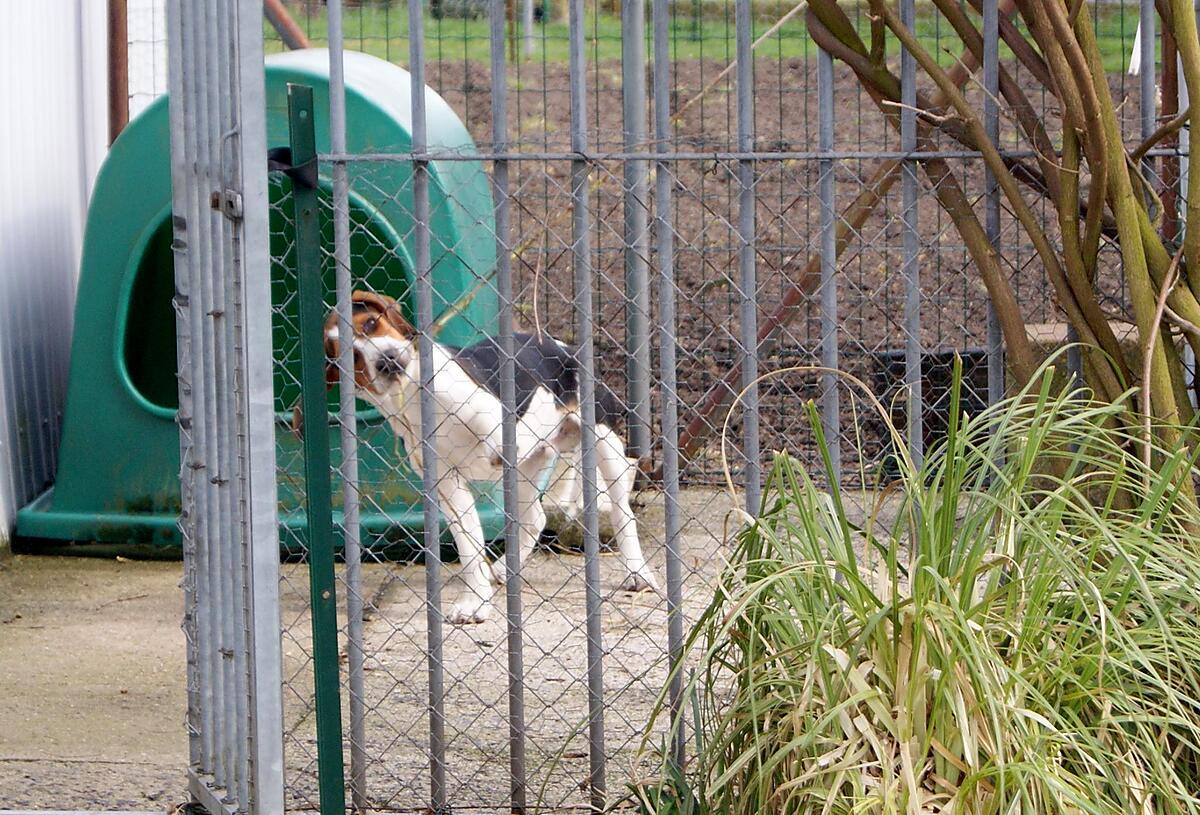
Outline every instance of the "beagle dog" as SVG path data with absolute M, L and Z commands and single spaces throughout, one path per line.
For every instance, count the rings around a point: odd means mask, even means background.
M 505 582 L 504 559 L 488 564 L 480 519 L 470 483 L 499 480 L 502 474 L 502 414 L 500 396 L 502 351 L 496 339 L 488 338 L 460 350 L 433 343 L 434 437 L 439 477 L 436 492 L 463 565 L 464 589 L 446 619 L 453 624 L 479 623 L 490 617 L 494 587 Z M 519 333 L 514 337 L 517 428 L 519 543 L 521 562 L 526 562 L 546 523 L 537 483 L 558 455 L 577 456 L 581 437 L 577 361 L 570 346 L 547 337 Z M 413 470 L 422 473 L 421 443 L 420 374 L 417 335 L 395 299 L 372 292 L 357 291 L 352 294 L 353 357 L 356 395 L 378 408 L 403 443 Z M 617 413 L 612 393 L 596 382 L 596 454 L 600 489 L 607 489 L 611 504 L 611 518 L 626 575 L 619 589 L 627 591 L 660 590 L 656 579 L 644 558 L 624 476 L 629 464 L 622 441 L 612 428 Z M 338 382 L 339 335 L 336 312 L 329 314 L 324 330 L 328 383 Z

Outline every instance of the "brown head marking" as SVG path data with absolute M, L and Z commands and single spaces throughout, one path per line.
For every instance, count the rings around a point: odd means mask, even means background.
M 355 339 L 388 336 L 403 339 L 412 339 L 416 333 L 412 325 L 404 316 L 400 303 L 392 297 L 371 291 L 352 291 L 352 307 L 351 322 Z M 334 311 L 328 315 L 324 328 L 324 340 L 326 359 L 326 384 L 330 388 L 339 381 L 338 355 L 339 351 L 336 329 L 339 315 Z M 355 381 L 359 387 L 367 387 L 370 379 L 365 362 L 357 351 L 354 355 Z

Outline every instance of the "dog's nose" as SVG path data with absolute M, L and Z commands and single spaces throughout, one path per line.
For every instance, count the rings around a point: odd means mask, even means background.
M 406 368 L 407 362 L 406 355 L 401 351 L 397 349 L 387 349 L 380 352 L 376 367 L 380 375 L 391 376 L 396 376 L 402 374 Z

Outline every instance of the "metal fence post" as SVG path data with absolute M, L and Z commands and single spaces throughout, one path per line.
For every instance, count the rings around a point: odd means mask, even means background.
M 194 293 L 198 306 L 197 321 L 202 348 L 200 376 L 206 444 L 203 448 L 204 468 L 200 485 L 205 495 L 206 509 L 207 593 L 217 609 L 226 609 L 224 578 L 224 548 L 212 542 L 226 539 L 226 515 L 219 487 L 222 449 L 221 418 L 218 412 L 217 353 L 212 315 L 212 277 L 224 273 L 219 239 L 214 235 L 216 218 L 211 209 L 206 212 L 201 208 L 198 221 L 208 220 L 207 229 L 201 233 L 198 242 L 204 261 L 196 276 Z M 211 763 L 214 786 L 230 790 L 229 766 L 227 762 L 228 726 L 225 703 L 228 678 L 223 656 L 229 649 L 222 615 L 214 612 L 207 621 L 211 678 L 213 682 L 212 705 L 214 720 L 213 754 Z M 222 125 L 216 111 L 214 86 L 219 84 L 219 77 L 210 76 L 210 82 L 197 84 L 197 107 L 196 156 L 203 166 L 204 184 L 213 187 L 213 131 Z M 215 36 L 201 21 L 197 20 L 195 57 L 202 66 L 212 63 L 211 46 Z
M 630 455 L 640 459 L 651 452 L 650 354 L 649 211 L 648 163 L 640 160 L 623 161 L 624 179 L 624 244 L 628 422 L 627 447 Z M 645 37 L 645 0 L 626 0 L 621 4 L 623 136 L 625 150 L 630 153 L 645 150 L 647 124 Z
M 534 16 L 534 0 L 521 0 L 521 25 L 522 47 L 523 56 L 527 59 L 532 56 L 534 49 Z M 544 9 L 544 16 L 547 11 Z
M 414 158 L 412 165 L 414 235 L 415 299 L 419 345 L 422 484 L 424 558 L 426 569 L 426 599 L 430 732 L 429 736 L 431 785 L 430 806 L 434 813 L 448 812 L 450 806 L 446 784 L 446 746 L 444 701 L 443 618 L 441 607 L 441 519 L 438 497 L 438 461 L 434 436 L 436 432 L 436 409 L 432 387 L 435 374 L 431 328 L 433 324 L 432 303 L 430 209 L 428 159 Z M 422 156 L 427 150 L 423 0 L 408 0 L 411 93 L 411 148 L 414 156 Z
M 307 526 L 313 637 L 313 650 L 320 801 L 321 815 L 341 815 L 345 812 L 336 589 L 334 566 L 328 413 L 326 398 L 324 341 L 321 333 L 325 318 L 321 277 L 320 231 L 318 218 L 317 165 L 314 130 L 313 92 L 310 86 L 288 85 L 293 190 L 297 249 L 296 255 L 299 296 L 302 406 L 306 420 L 304 446 Z
M 821 364 L 832 371 L 839 368 L 838 296 L 836 271 L 835 161 L 825 158 L 818 161 L 820 209 L 820 257 Z M 821 415 L 823 434 L 828 443 L 833 479 L 841 481 L 841 436 L 839 380 L 834 373 L 824 373 L 822 378 Z M 834 146 L 834 96 L 832 55 L 822 49 L 818 51 L 818 79 L 819 150 L 830 153 Z
M 905 282 L 904 326 L 905 330 L 905 378 L 908 394 L 908 446 L 915 465 L 920 466 L 924 454 L 923 431 L 922 344 L 920 332 L 921 290 L 919 263 L 920 239 L 918 221 L 918 185 L 916 160 L 906 157 L 902 166 L 903 273 Z M 905 154 L 915 152 L 917 147 L 915 57 L 905 48 L 901 53 L 901 149 Z M 915 0 L 900 0 L 901 24 L 915 31 Z
M 248 664 L 250 656 L 242 645 L 247 628 L 249 596 L 242 586 L 246 575 L 248 541 L 243 496 L 246 479 L 238 439 L 246 438 L 245 391 L 242 361 L 239 350 L 241 310 L 237 250 L 233 237 L 234 221 L 223 208 L 214 234 L 221 242 L 220 253 L 224 273 L 213 280 L 213 327 L 218 351 L 218 388 L 224 392 L 220 465 L 217 481 L 226 515 L 226 540 L 224 593 L 228 601 L 223 614 L 224 635 L 230 651 L 224 660 L 227 677 L 225 714 L 234 725 L 227 730 L 227 760 L 231 775 L 226 797 L 232 804 L 250 799 L 248 712 Z M 214 182 L 222 191 L 233 188 L 236 162 L 227 162 L 228 148 L 226 134 L 234 125 L 236 100 L 230 94 L 218 93 L 217 113 L 222 135 L 212 143 L 217 162 Z M 216 59 L 219 87 L 230 87 L 232 63 Z M 218 9 L 216 21 L 221 30 L 232 29 L 231 8 L 227 3 Z M 214 53 L 220 53 L 220 38 L 216 38 Z
M 358 439 L 354 374 L 352 308 L 353 270 L 351 266 L 349 227 L 349 190 L 348 167 L 344 160 L 334 159 L 332 163 L 332 188 L 336 306 L 339 342 L 338 374 L 339 388 L 340 468 L 343 496 L 342 538 L 345 564 L 348 691 L 350 722 L 350 789 L 353 808 L 361 814 L 367 807 L 367 763 L 365 727 L 362 560 L 360 518 Z M 330 149 L 336 155 L 346 151 L 346 110 L 343 50 L 342 0 L 329 0 L 327 4 L 329 40 L 329 117 Z
M 588 781 L 591 807 L 601 812 L 606 807 L 606 767 L 604 707 L 603 643 L 599 578 L 599 536 L 593 329 L 593 276 L 590 239 L 591 217 L 589 202 L 590 164 L 586 156 L 587 142 L 585 114 L 586 90 L 584 72 L 584 0 L 569 0 L 569 69 L 571 150 L 575 155 L 571 163 L 570 184 L 572 207 L 572 261 L 574 269 L 576 342 L 578 348 L 579 398 L 582 417 L 581 466 L 582 470 L 585 562 L 589 754 L 590 770 Z
M 684 642 L 683 620 L 681 534 L 682 527 L 679 497 L 679 397 L 677 388 L 676 323 L 676 292 L 672 187 L 673 169 L 669 161 L 661 160 L 655 164 L 655 198 L 654 225 L 659 282 L 659 353 L 661 393 L 661 421 L 668 618 L 669 696 L 671 730 L 670 759 L 679 770 L 685 766 L 686 720 L 684 713 L 682 662 Z M 656 152 L 665 157 L 671 149 L 669 29 L 669 0 L 652 0 L 653 37 L 653 91 Z
M 739 187 L 738 208 L 738 249 L 741 358 L 742 356 L 743 414 L 745 509 L 752 515 L 758 515 L 761 499 L 761 469 L 759 439 L 757 293 L 755 161 L 744 155 L 755 150 L 755 134 L 753 85 L 752 12 L 750 0 L 735 0 L 737 143 L 737 150 L 743 157 L 738 160 L 737 173 Z
M 208 596 L 204 589 L 206 547 L 199 545 L 205 521 L 202 490 L 197 485 L 203 454 L 202 395 L 195 390 L 203 385 L 192 375 L 200 348 L 193 337 L 198 323 L 195 313 L 200 303 L 192 301 L 193 277 L 190 267 L 192 248 L 186 224 L 199 222 L 199 207 L 195 195 L 187 195 L 189 176 L 184 163 L 175 157 L 195 154 L 195 117 L 185 99 L 190 100 L 193 57 L 191 19 L 184 19 L 184 11 L 176 1 L 168 6 L 168 34 L 172 47 L 170 124 L 172 154 L 172 185 L 174 194 L 172 250 L 175 258 L 175 297 L 177 354 L 179 362 L 179 408 L 176 419 L 180 429 L 181 528 L 183 541 L 185 604 L 184 630 L 188 639 L 188 658 L 190 768 L 201 773 L 211 772 L 212 736 L 211 678 L 209 674 L 208 642 L 201 628 L 209 617 Z
M 983 0 L 982 33 L 983 37 L 984 123 L 988 138 L 999 148 L 999 30 L 998 0 Z M 1006 389 L 1003 338 L 994 306 L 989 299 L 987 315 L 988 404 L 995 404 L 1003 398 Z M 985 167 L 985 232 L 998 255 L 1000 247 L 1001 193 L 994 174 Z
M 495 204 L 497 260 L 496 279 L 499 301 L 499 342 L 502 356 L 501 365 L 502 440 L 505 559 L 510 787 L 510 809 L 516 815 L 526 811 L 525 685 L 522 589 L 524 582 L 521 572 L 519 487 L 517 461 L 513 294 L 509 194 L 509 162 L 498 158 L 493 165 L 493 191 Z M 507 70 L 504 45 L 505 0 L 493 0 L 490 4 L 490 32 L 492 131 L 493 149 L 498 155 L 509 151 L 507 115 Z M 532 38 L 532 32 L 526 27 L 526 38 Z M 526 3 L 531 10 L 532 0 Z
M 241 332 L 244 390 L 241 407 L 245 414 L 243 472 L 245 480 L 242 509 L 249 550 L 246 592 L 250 599 L 247 649 L 250 656 L 251 701 L 249 727 L 251 798 L 244 802 L 251 815 L 270 815 L 284 810 L 283 724 L 278 505 L 275 432 L 273 407 L 274 379 L 272 352 L 271 292 L 265 98 L 261 17 L 255 2 L 237 3 L 235 46 L 238 54 L 231 83 L 238 91 L 235 103 L 237 131 L 232 182 L 241 195 L 241 217 L 238 226 Z
M 1139 22 L 1140 34 L 1138 59 L 1139 63 L 1140 135 L 1143 140 L 1148 139 L 1153 133 L 1156 125 L 1158 92 L 1155 53 L 1157 38 L 1154 0 L 1139 0 Z M 1148 157 L 1143 160 L 1144 173 L 1148 179 L 1153 178 L 1153 159 Z
M 283 810 L 282 721 L 277 504 L 270 320 L 270 296 L 261 8 L 250 2 L 226 2 L 214 14 L 177 0 L 168 4 L 172 227 L 178 367 L 181 486 L 181 532 L 184 543 L 185 632 L 188 640 L 189 789 L 195 800 L 213 812 L 279 813 Z

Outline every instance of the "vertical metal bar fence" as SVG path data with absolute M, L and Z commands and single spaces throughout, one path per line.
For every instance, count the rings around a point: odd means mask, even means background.
M 321 812 L 345 810 L 342 750 L 348 748 L 350 802 L 356 812 L 424 807 L 435 813 L 507 804 L 513 812 L 584 803 L 596 812 L 610 806 L 628 780 L 625 761 L 644 721 L 623 700 L 665 686 L 667 727 L 651 732 L 676 770 L 687 771 L 686 625 L 716 578 L 725 531 L 702 528 L 705 512 L 724 510 L 714 491 L 717 410 L 691 412 L 681 451 L 680 416 L 694 402 L 728 404 L 740 383 L 741 456 L 736 460 L 746 513 L 762 507 L 764 449 L 779 445 L 809 466 L 821 434 L 829 445 L 832 482 L 853 479 L 885 461 L 889 439 L 862 438 L 857 398 L 831 370 L 904 387 L 907 450 L 918 467 L 941 431 L 943 351 L 966 350 L 986 366 L 986 402 L 1000 401 L 1007 390 L 1003 338 L 991 302 L 975 298 L 965 250 L 918 174 L 933 157 L 954 163 L 954 182 L 979 188 L 985 235 L 997 252 L 1003 244 L 1019 296 L 1030 298 L 1021 233 L 1007 234 L 1001 189 L 978 155 L 921 114 L 923 78 L 912 52 L 899 50 L 899 137 L 877 113 L 846 63 L 813 44 L 799 18 L 756 40 L 756 0 L 732 0 L 721 19 L 697 3 L 692 41 L 681 39 L 670 0 L 631 0 L 608 10 L 567 0 L 566 54 L 550 58 L 554 29 L 541 32 L 541 65 L 527 60 L 535 44 L 532 1 L 485 0 L 489 57 L 468 50 L 475 31 L 464 18 L 462 60 L 446 41 L 459 28 L 419 0 L 406 0 L 407 24 L 389 22 L 390 5 L 347 8 L 332 0 L 306 22 L 328 24 L 332 249 L 338 334 L 340 467 L 331 470 L 318 329 L 326 315 L 318 189 L 295 186 L 303 346 L 308 512 Z M 256 303 L 271 296 L 266 245 L 266 190 L 256 191 L 255 247 L 244 248 L 251 192 L 266 159 L 251 168 L 246 123 L 262 129 L 263 89 L 244 90 L 254 67 L 234 40 L 261 38 L 261 19 L 248 21 L 235 0 L 211 10 L 174 0 L 172 66 L 172 140 L 191 163 L 174 161 L 181 471 L 188 608 L 189 726 L 193 789 L 207 804 L 231 813 L 266 801 L 282 812 L 279 689 L 277 578 L 274 447 L 270 364 L 271 320 Z M 435 394 L 441 359 L 475 337 L 494 338 L 499 354 L 501 484 L 491 493 L 473 483 L 489 548 L 503 541 L 504 615 L 467 629 L 442 613 L 442 592 L 460 578 L 459 567 L 441 564 L 452 460 L 438 460 L 439 422 L 451 413 Z M 364 564 L 364 541 L 392 544 L 398 522 L 361 504 L 384 501 L 373 467 L 408 480 L 400 455 L 374 457 L 375 414 L 356 412 L 351 295 L 356 283 L 379 291 L 403 277 L 416 316 L 421 424 L 409 499 L 422 570 L 413 583 L 403 561 Z M 518 400 L 517 328 L 531 314 L 534 324 L 578 348 L 582 552 L 560 540 L 557 553 L 525 556 Z M 665 599 L 613 591 L 605 551 L 611 481 L 598 465 L 609 441 L 596 402 L 624 394 L 626 453 L 659 470 L 661 495 L 643 492 L 638 519 L 653 569 L 665 567 Z M 397 144 L 357 153 L 347 104 L 348 30 L 370 51 L 376 24 L 397 26 L 410 73 Z M 985 133 L 1006 157 L 1037 162 L 1003 127 L 999 0 L 981 0 L 980 103 Z M 497 306 L 453 341 L 434 342 L 448 319 L 444 267 L 459 263 Z M 1140 0 L 1140 115 L 1125 128 L 1148 136 L 1156 122 L 1153 2 Z M 339 677 L 332 540 L 332 476 L 344 506 L 347 673 Z M 453 244 L 439 220 L 453 206 L 465 161 L 492 197 Z M 403 225 L 369 248 L 371 169 L 387 162 L 412 176 L 379 193 Z M 899 0 L 900 19 L 923 40 L 945 36 L 934 9 Z M 819 398 L 820 430 L 773 426 L 808 392 Z M 760 371 L 815 357 L 826 372 L 757 382 Z M 537 743 L 550 717 L 567 722 L 561 756 Z M 453 253 L 481 236 L 496 252 L 485 268 Z M 855 177 L 871 158 L 899 163 L 894 175 Z M 442 139 L 447 110 L 462 117 L 462 142 Z M 541 559 L 554 557 L 566 577 L 548 589 Z M 315 147 L 293 144 L 293 164 L 316 162 Z M 348 691 L 349 731 L 341 733 L 339 692 Z M 364 624 L 365 582 L 378 587 Z M 721 51 L 704 42 L 709 28 L 721 29 Z M 520 299 L 532 288 L 541 295 L 528 312 Z M 389 646 L 419 639 L 408 656 Z
M 835 161 L 824 157 L 818 162 L 820 209 L 820 268 L 821 366 L 836 372 L 839 367 L 838 305 L 836 267 L 835 180 Z M 823 434 L 828 443 L 833 480 L 841 482 L 841 431 L 839 382 L 835 373 L 823 373 L 822 380 L 821 417 Z M 834 146 L 834 88 L 832 55 L 822 49 L 818 51 L 818 111 L 819 149 L 823 154 L 832 151 Z
M 987 137 L 999 148 L 1000 144 L 999 89 L 999 25 L 998 0 L 983 0 L 982 29 L 984 51 L 983 56 L 983 74 L 985 97 L 983 102 L 984 124 Z M 989 301 L 987 315 L 987 338 L 988 404 L 995 404 L 1003 398 L 1006 389 L 1003 339 L 994 306 Z M 990 169 L 985 167 L 984 183 L 985 207 L 985 232 L 995 251 L 999 256 L 1001 233 L 1001 193 L 996 179 Z
M 336 588 L 333 532 L 328 411 L 325 392 L 324 303 L 322 285 L 313 88 L 295 84 L 288 86 L 288 98 L 294 207 L 297 239 L 296 257 L 299 301 L 302 405 L 308 428 L 304 435 L 305 502 L 312 625 L 316 725 L 321 815 L 334 815 L 345 811 L 345 799 Z
M 521 510 L 518 500 L 517 448 L 512 264 L 509 197 L 510 193 L 508 160 L 498 159 L 493 164 L 493 191 L 496 220 L 496 243 L 497 255 L 496 284 L 499 301 L 499 342 L 501 354 L 501 381 L 503 489 L 505 557 L 505 585 L 508 698 L 510 799 L 511 812 L 520 815 L 526 811 L 526 779 L 524 685 L 523 584 L 520 539 Z M 491 0 L 489 21 L 493 150 L 502 154 L 509 150 L 505 46 L 504 34 L 505 0 Z M 525 28 L 526 37 L 532 38 L 531 29 Z
M 627 400 L 628 424 L 627 445 L 630 455 L 640 459 L 651 451 L 649 234 L 649 164 L 643 160 L 623 161 L 624 179 L 624 248 L 625 280 Z M 644 151 L 646 146 L 647 118 L 645 42 L 645 0 L 624 0 L 621 5 L 623 137 L 624 149 L 628 152 Z
M 685 765 L 686 727 L 683 692 L 683 567 L 681 549 L 681 511 L 679 497 L 679 398 L 677 381 L 676 328 L 676 292 L 673 205 L 673 166 L 663 159 L 655 164 L 655 238 L 659 285 L 659 341 L 664 510 L 664 528 L 668 614 L 669 697 L 671 738 L 670 742 L 671 760 L 678 769 Z M 669 0 L 652 0 L 653 53 L 653 90 L 656 152 L 664 157 L 671 149 L 670 85 Z
M 742 361 L 742 383 L 745 393 L 742 400 L 745 509 L 750 515 L 757 515 L 761 499 L 759 415 L 757 299 L 758 291 L 755 239 L 756 209 L 754 159 L 744 157 L 738 160 L 737 175 L 739 192 L 738 203 L 738 249 L 740 320 L 740 338 Z M 752 34 L 753 17 L 750 0 L 735 0 L 737 151 L 744 154 L 753 152 L 755 145 Z
M 919 264 L 920 236 L 918 222 L 918 185 L 916 161 L 908 156 L 902 164 L 903 275 L 905 282 L 904 324 L 905 342 L 905 381 L 907 392 L 908 421 L 907 425 L 909 451 L 915 465 L 919 466 L 924 456 L 923 421 L 923 379 L 922 372 L 923 354 L 921 334 L 921 284 Z M 917 150 L 916 93 L 916 63 L 913 55 L 905 48 L 901 53 L 901 151 L 908 155 Z M 914 0 L 900 0 L 901 23 L 912 30 L 916 20 Z

